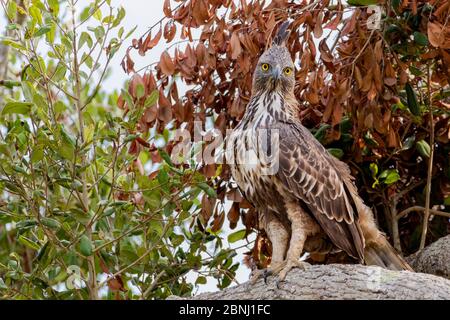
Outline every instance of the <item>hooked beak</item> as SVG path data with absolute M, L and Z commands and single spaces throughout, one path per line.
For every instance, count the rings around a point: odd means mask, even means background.
M 278 81 L 280 79 L 281 71 L 280 67 L 279 66 L 275 66 L 277 67 L 273 68 L 272 72 L 272 76 L 274 80 L 274 81 Z

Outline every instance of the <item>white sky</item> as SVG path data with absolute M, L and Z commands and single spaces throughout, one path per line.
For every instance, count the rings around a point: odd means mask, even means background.
M 110 78 L 105 83 L 105 88 L 111 87 L 113 89 L 120 87 L 123 82 L 128 79 L 128 75 L 124 73 L 120 64 L 128 46 L 130 44 L 133 37 L 138 38 L 148 30 L 150 26 L 151 26 L 161 19 L 164 15 L 162 11 L 164 0 L 112 0 L 111 2 L 114 7 L 123 6 L 126 12 L 126 15 L 121 24 L 125 29 L 125 34 L 137 25 L 137 28 L 133 36 L 131 36 L 123 46 L 116 54 L 114 58 L 111 62 L 112 74 Z M 164 38 L 162 37 L 158 46 L 149 51 L 147 51 L 144 57 L 139 56 L 136 52 L 132 52 L 132 56 L 136 63 L 136 70 L 146 65 L 159 60 L 160 55 L 166 49 L 166 43 Z M 159 30 L 155 28 L 154 34 Z M 179 35 L 179 30 L 177 30 L 177 35 Z M 175 3 L 171 5 L 174 7 Z

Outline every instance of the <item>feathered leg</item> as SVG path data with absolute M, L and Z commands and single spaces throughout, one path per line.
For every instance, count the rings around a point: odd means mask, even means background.
M 298 268 L 305 269 L 308 263 L 299 260 L 304 248 L 305 242 L 308 236 L 312 236 L 320 232 L 320 228 L 318 226 L 300 206 L 295 202 L 286 205 L 288 218 L 291 223 L 291 236 L 288 250 L 285 261 L 277 267 L 277 269 L 272 271 L 279 274 L 278 283 L 284 280 L 288 272 L 293 268 Z
M 272 274 L 273 270 L 277 270 L 282 264 L 285 258 L 287 248 L 290 236 L 289 232 L 283 224 L 279 220 L 273 212 L 267 211 L 264 215 L 261 220 L 262 225 L 270 240 L 272 245 L 272 253 L 271 262 L 270 266 L 266 269 L 262 270 L 254 270 L 251 280 L 252 283 L 256 282 L 260 277 L 264 277 L 265 281 L 268 275 Z

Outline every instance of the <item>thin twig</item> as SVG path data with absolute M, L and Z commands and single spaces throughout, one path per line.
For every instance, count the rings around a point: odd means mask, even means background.
M 400 219 L 406 215 L 411 212 L 425 212 L 426 210 L 426 208 L 421 206 L 413 206 L 402 211 L 397 215 L 397 219 Z M 429 213 L 435 215 L 437 215 L 445 217 L 450 218 L 450 214 L 449 212 L 439 211 L 441 210 L 428 209 Z
M 154 289 L 157 285 L 160 279 L 160 278 L 164 276 L 166 272 L 167 271 L 163 270 L 157 275 L 151 284 L 148 288 L 142 295 L 142 299 L 147 299 L 149 295 Z
M 434 125 L 433 112 L 432 108 L 430 87 L 431 83 L 430 74 L 430 67 L 428 64 L 427 73 L 427 78 L 428 98 L 429 110 L 430 132 L 430 153 L 428 165 L 427 182 L 426 187 L 426 191 L 425 210 L 423 220 L 421 240 L 419 250 L 423 249 L 425 246 L 427 230 L 428 230 L 428 223 L 430 212 L 431 183 L 432 181 L 433 160 L 434 152 Z

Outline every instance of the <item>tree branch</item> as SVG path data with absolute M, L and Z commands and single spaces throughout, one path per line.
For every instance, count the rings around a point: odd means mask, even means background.
M 415 300 L 432 299 L 450 299 L 450 280 L 432 275 L 405 271 L 400 272 L 388 270 L 379 267 L 356 265 L 344 265 L 333 264 L 329 265 L 312 265 L 304 271 L 297 269 L 291 271 L 284 282 L 277 289 L 276 278 L 270 276 L 266 285 L 262 279 L 255 284 L 247 283 L 220 291 L 212 293 L 204 293 L 192 298 L 196 300 L 212 300 L 235 299 L 241 300 L 254 299 L 288 299 L 325 300 L 389 299 L 394 300 L 411 299 Z M 172 295 L 169 299 L 183 299 Z
M 353 299 L 393 299 L 397 300 L 406 299 L 420 300 L 427 299 L 450 299 L 450 276 L 450 235 L 442 238 L 420 251 L 406 258 L 407 261 L 417 272 L 387 270 L 379 267 L 347 264 L 312 265 L 304 271 L 295 269 L 288 274 L 286 281 L 277 288 L 276 278 L 269 276 L 267 286 L 262 279 L 253 285 L 248 282 L 225 290 L 211 293 L 204 293 L 192 298 L 196 300 L 249 299 Z M 172 296 L 168 299 L 183 299 L 176 296 Z

